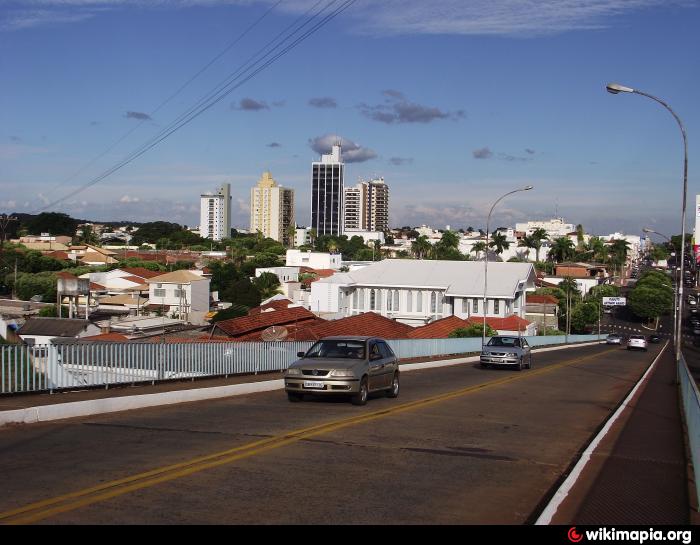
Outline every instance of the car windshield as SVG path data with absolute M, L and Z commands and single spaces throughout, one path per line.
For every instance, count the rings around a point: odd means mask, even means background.
M 326 340 L 318 342 L 312 346 L 305 356 L 305 358 L 332 358 L 355 359 L 364 359 L 365 355 L 365 342 L 356 340 Z
M 486 346 L 502 346 L 511 347 L 520 346 L 519 340 L 517 338 L 509 337 L 492 337 Z

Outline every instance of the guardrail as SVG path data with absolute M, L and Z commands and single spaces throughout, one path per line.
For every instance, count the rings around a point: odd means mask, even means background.
M 681 401 L 684 413 L 686 425 L 692 464 L 695 472 L 696 505 L 700 505 L 700 393 L 696 383 L 689 369 L 682 353 L 678 365 L 678 379 L 680 384 L 681 396 Z
M 294 341 L 279 342 L 183 343 L 81 343 L 27 346 L 21 345 L 0 345 L 0 394 L 49 391 L 73 388 L 187 379 L 284 370 L 297 358 L 297 353 L 309 349 L 314 342 Z M 481 349 L 481 338 L 461 338 L 457 339 L 405 339 L 387 341 L 400 359 L 477 352 Z M 565 336 L 526 337 L 532 346 L 565 344 Z M 597 335 L 569 336 L 569 343 L 597 340 Z

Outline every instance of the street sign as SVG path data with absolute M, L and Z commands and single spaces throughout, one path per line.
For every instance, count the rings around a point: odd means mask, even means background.
M 626 306 L 626 297 L 603 297 L 602 300 L 604 306 Z

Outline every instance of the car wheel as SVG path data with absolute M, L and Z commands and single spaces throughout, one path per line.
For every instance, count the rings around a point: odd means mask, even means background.
M 523 360 L 522 356 L 521 356 L 518 363 L 518 371 L 522 371 L 523 367 Z
M 291 402 L 299 402 L 303 400 L 303 394 L 299 393 L 289 392 L 287 392 L 288 400 Z
M 399 393 L 400 385 L 399 378 L 399 374 L 400 373 L 396 372 L 393 377 L 392 382 L 390 389 L 386 393 L 387 397 L 394 398 L 398 397 Z
M 360 388 L 357 394 L 353 395 L 351 399 L 352 404 L 362 406 L 366 404 L 368 396 L 368 382 L 365 376 L 360 383 Z
M 532 356 L 530 355 L 529 357 L 527 369 L 531 369 L 532 367 Z

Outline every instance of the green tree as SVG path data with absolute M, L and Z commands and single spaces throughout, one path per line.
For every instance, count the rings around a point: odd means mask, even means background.
M 234 281 L 220 291 L 219 294 L 220 300 L 245 306 L 249 308 L 259 306 L 262 299 L 261 294 L 257 287 L 250 281 L 248 277 L 244 277 L 239 280 Z
M 240 317 L 247 316 L 250 309 L 244 305 L 234 304 L 227 309 L 222 310 L 217 312 L 214 316 L 211 321 L 213 323 L 221 321 Z
M 411 245 L 411 250 L 414 255 L 417 259 L 425 259 L 430 253 L 432 249 L 432 245 L 428 240 L 427 236 L 421 234 Z
M 49 233 L 55 236 L 60 235 L 73 237 L 80 221 L 72 218 L 68 215 L 64 213 L 50 212 L 44 212 L 33 217 L 26 223 L 26 227 L 29 233 L 33 235 L 39 235 L 43 233 Z
M 574 243 L 567 237 L 559 237 L 554 240 L 549 253 L 550 257 L 558 263 L 564 262 L 572 258 L 575 252 Z
M 631 311 L 640 318 L 644 318 L 650 321 L 656 319 L 672 310 L 673 306 L 674 295 L 672 290 L 648 285 L 637 285 L 628 295 L 627 299 L 628 305 Z
M 487 246 L 485 241 L 479 241 L 475 243 L 474 243 L 471 249 L 470 248 L 470 253 L 474 253 L 477 258 L 478 258 L 479 254 L 486 251 Z
M 572 308 L 570 320 L 571 330 L 575 333 L 585 333 L 592 326 L 598 322 L 599 312 L 599 305 L 594 301 L 581 303 Z
M 483 337 L 483 323 L 476 323 L 465 327 L 457 328 L 448 334 L 448 338 L 462 338 Z M 497 331 L 487 324 L 486 325 L 486 336 L 489 337 L 498 335 Z
M 492 234 L 492 239 L 490 243 L 489 242 L 489 247 L 494 248 L 496 254 L 500 255 L 505 250 L 509 248 L 510 244 L 507 240 L 508 237 L 497 231 Z
M 530 236 L 532 240 L 534 248 L 536 252 L 536 261 L 539 262 L 540 260 L 539 255 L 542 245 L 544 241 L 549 239 L 548 233 L 542 228 L 537 228 L 533 230 Z
M 267 299 L 279 293 L 281 284 L 278 277 L 273 273 L 265 272 L 253 280 L 253 283 L 260 292 L 262 299 Z

